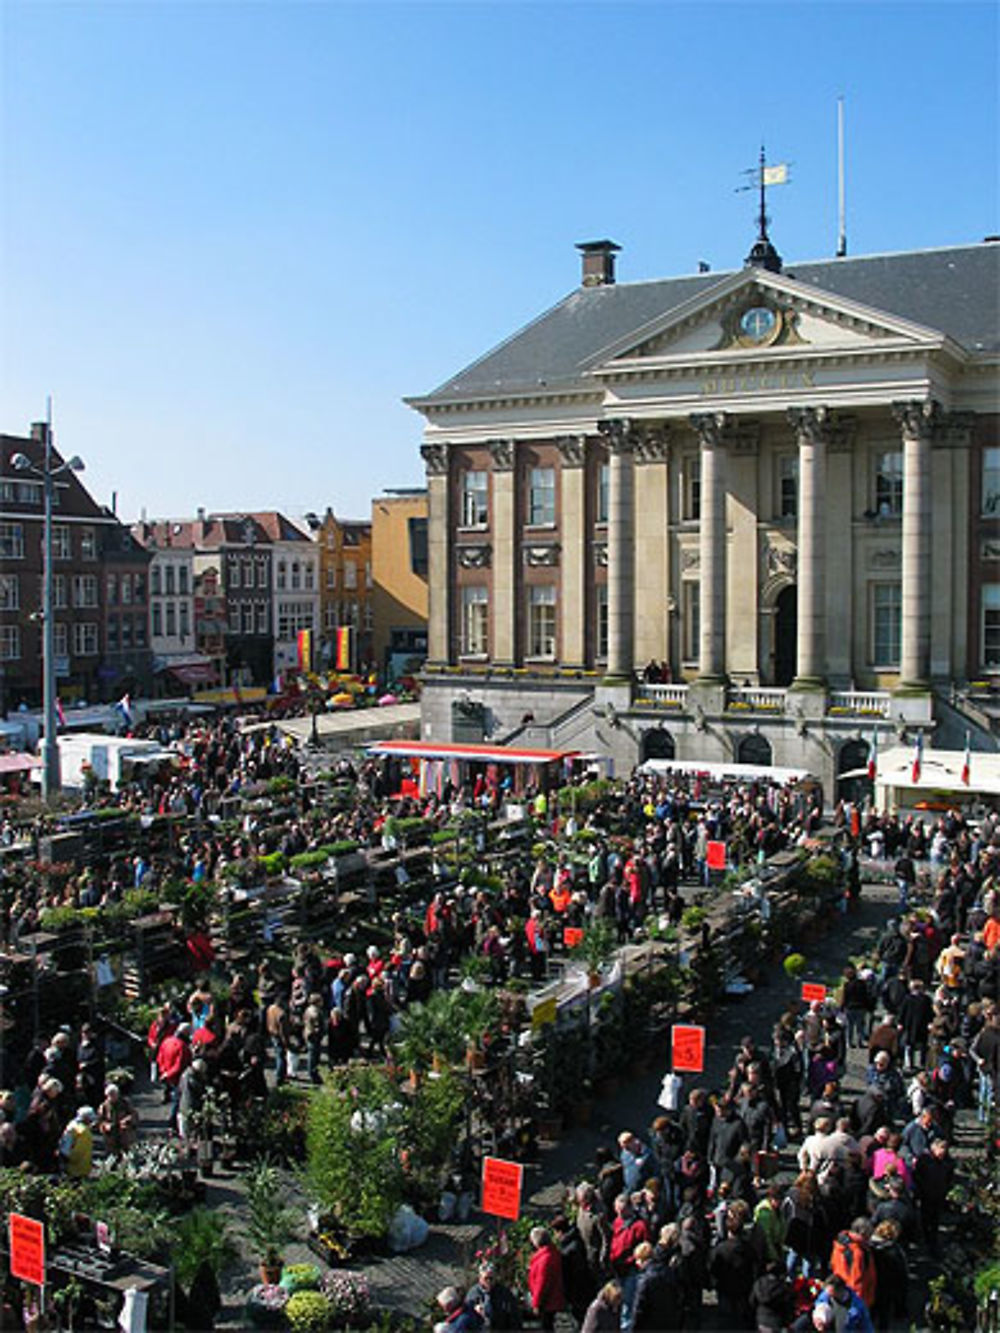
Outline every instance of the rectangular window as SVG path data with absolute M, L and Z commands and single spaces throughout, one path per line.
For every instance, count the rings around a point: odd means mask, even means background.
M 682 585 L 682 655 L 685 662 L 697 662 L 700 654 L 700 583 L 696 580 L 687 580 Z
M 301 587 L 301 568 L 298 561 L 293 561 L 291 565 L 291 575 L 290 586 L 292 591 L 299 591 Z
M 239 604 L 231 604 L 228 613 L 229 632 L 234 635 L 239 635 L 241 623 Z
M 268 571 L 266 558 L 262 557 L 256 557 L 257 577 L 257 588 L 263 590 L 268 587 Z
M 363 627 L 366 632 L 372 631 L 374 622 L 373 610 L 370 604 L 366 603 L 363 609 Z
M 242 563 L 243 586 L 247 588 L 253 588 L 254 584 L 254 566 L 252 557 L 244 556 Z
M 554 526 L 556 513 L 555 496 L 555 469 L 551 467 L 535 467 L 530 470 L 529 479 L 529 506 L 528 523 L 532 526 Z
M 981 511 L 983 516 L 1000 517 L 1000 447 L 988 447 L 982 451 L 982 502 Z
M 80 531 L 80 554 L 82 559 L 87 560 L 95 559 L 97 555 L 96 536 L 94 528 L 90 527 L 82 527 Z
M 2 522 L 0 526 L 0 559 L 22 559 L 24 555 L 24 539 L 23 524 L 16 522 Z
M 799 460 L 797 454 L 783 454 L 778 459 L 778 514 L 780 518 L 792 519 L 798 516 L 798 486 Z
M 67 584 L 65 575 L 53 575 L 53 604 L 56 609 L 65 609 L 67 605 Z
M 162 637 L 162 605 L 158 602 L 153 602 L 151 608 L 151 613 L 152 635 L 157 638 Z
M 1000 669 L 1000 583 L 991 583 L 982 585 L 982 664 L 985 669 Z
M 303 564 L 304 588 L 307 591 L 313 591 L 315 584 L 315 576 L 314 565 L 310 562 Z
M 701 516 L 701 460 L 700 455 L 695 455 L 684 459 L 682 477 L 683 485 L 682 508 L 682 518 L 687 521 L 699 521 Z
M 178 623 L 179 633 L 182 638 L 187 637 L 190 632 L 189 607 L 187 602 L 181 602 L 178 607 Z
M 65 622 L 55 622 L 53 630 L 54 653 L 56 657 L 66 658 L 69 654 L 69 646 L 68 627 Z
M 556 654 L 556 588 L 552 585 L 536 585 L 529 587 L 528 656 L 534 658 L 554 658 Z
M 151 591 L 153 595 L 158 596 L 161 592 L 161 566 L 154 564 L 151 569 Z
M 18 575 L 0 574 L 0 611 L 16 611 L 20 608 L 19 587 L 19 579 Z
M 461 527 L 486 527 L 488 523 L 488 475 L 486 471 L 478 470 L 465 470 L 462 475 L 461 516 Z
M 73 655 L 78 656 L 96 656 L 98 652 L 98 632 L 96 623 L 90 622 L 78 622 L 73 624 Z
M 247 636 L 253 635 L 254 631 L 254 607 L 252 603 L 244 603 L 242 610 L 242 633 Z
M 277 563 L 276 582 L 276 589 L 283 592 L 287 586 L 287 566 L 286 561 L 282 560 Z
M 357 565 L 352 561 L 345 561 L 343 571 L 343 580 L 344 588 L 350 590 L 356 589 L 357 585 Z
M 132 593 L 133 593 L 132 575 L 124 572 L 121 576 L 121 601 L 123 605 L 130 605 L 133 599 Z
M 900 658 L 901 624 L 901 585 L 897 583 L 878 583 L 872 587 L 872 642 L 873 666 L 898 669 Z
M 371 560 L 365 562 L 365 588 L 370 590 L 373 586 L 373 577 Z
M 52 540 L 53 558 L 57 560 L 67 560 L 71 558 L 72 551 L 70 529 L 68 525 L 60 524 L 54 524 L 52 530 Z
M 608 584 L 597 584 L 596 589 L 596 657 L 600 660 L 607 660 L 609 635 L 608 628 Z
M 164 590 L 167 596 L 172 596 L 175 592 L 175 567 L 172 565 L 166 565 L 164 572 Z
M 411 571 L 416 577 L 427 578 L 428 568 L 427 517 L 412 517 L 407 520 L 410 554 L 410 565 Z
M 118 576 L 114 573 L 108 573 L 106 583 L 106 595 L 107 603 L 110 607 L 118 604 Z
M 461 651 L 464 656 L 486 656 L 488 652 L 488 622 L 489 604 L 488 591 L 485 586 L 468 586 L 461 589 L 462 609 L 462 630 Z
M 189 580 L 189 571 L 186 565 L 178 566 L 177 574 L 178 584 L 178 591 L 181 596 L 186 596 L 190 593 Z
M 130 651 L 132 646 L 132 623 L 130 615 L 123 615 L 121 622 L 121 649 L 124 653 Z
M 607 524 L 609 516 L 609 498 L 610 464 L 606 462 L 599 464 L 597 476 L 596 519 L 597 524 Z
M 259 601 L 256 605 L 256 631 L 258 635 L 267 635 L 269 630 L 268 603 Z
M 228 586 L 234 589 L 240 587 L 240 570 L 238 557 L 230 557 L 227 562 Z
M 166 635 L 169 637 L 174 637 L 176 633 L 176 604 L 172 601 L 165 603 L 165 621 Z
M 329 565 L 326 571 L 326 586 L 328 590 L 336 590 L 336 569 L 334 565 Z
M 136 648 L 146 648 L 146 621 L 144 616 L 136 616 L 134 620 L 134 644 Z
M 96 576 L 90 575 L 73 575 L 73 606 L 87 608 L 96 607 L 98 603 L 98 593 Z
M 880 451 L 876 456 L 875 467 L 875 511 L 878 517 L 899 517 L 902 512 L 903 484 L 903 450 Z
M 13 503 L 42 506 L 43 501 L 43 484 L 39 481 L 18 481 L 3 479 L 0 483 L 0 501 L 7 503 Z
M 0 625 L 0 661 L 15 661 L 20 659 L 21 653 L 20 628 L 16 625 Z
M 106 648 L 108 653 L 114 653 L 118 651 L 119 641 L 119 623 L 118 616 L 110 616 L 107 621 L 106 642 Z

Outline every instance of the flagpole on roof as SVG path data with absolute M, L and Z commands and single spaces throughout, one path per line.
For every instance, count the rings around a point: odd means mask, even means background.
M 838 101 L 838 240 L 836 257 L 846 257 L 847 253 L 845 191 L 844 127 L 844 96 L 839 96 Z

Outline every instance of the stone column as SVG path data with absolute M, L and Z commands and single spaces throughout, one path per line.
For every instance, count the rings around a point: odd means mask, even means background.
M 617 680 L 631 680 L 634 668 L 633 646 L 634 552 L 633 525 L 633 500 L 634 478 L 633 466 L 634 432 L 629 419 L 616 419 L 599 423 L 598 429 L 605 438 L 609 453 L 608 580 L 608 648 L 607 677 Z
M 641 501 L 635 505 L 635 603 L 634 662 L 640 667 L 650 660 L 669 660 L 670 530 L 669 503 L 669 426 L 643 427 L 638 434 L 635 447 L 636 489 Z
M 586 475 L 586 436 L 570 435 L 556 439 L 561 458 L 561 579 L 560 600 L 561 622 L 561 663 L 566 668 L 583 668 L 586 663 L 586 630 L 587 560 L 590 549 L 586 527 L 587 514 L 585 489 Z
M 420 450 L 426 466 L 428 493 L 428 665 L 446 665 L 450 660 L 450 609 L 451 587 L 450 551 L 451 541 L 449 491 L 450 484 L 448 443 L 443 442 L 423 444 Z
M 825 533 L 826 449 L 829 420 L 827 409 L 821 406 L 789 409 L 787 415 L 797 434 L 799 464 L 797 538 L 797 661 L 794 688 L 817 688 L 823 685 L 826 673 Z
M 900 687 L 905 690 L 924 690 L 929 689 L 931 604 L 931 446 L 936 414 L 936 403 L 920 400 L 894 403 L 893 412 L 900 426 L 903 448 L 902 585 L 902 607 Z
M 489 441 L 489 448 L 492 460 L 492 584 L 491 591 L 492 631 L 490 645 L 490 660 L 499 665 L 513 665 L 516 660 L 516 623 L 517 589 L 515 463 L 516 451 L 515 440 L 505 439 Z
M 700 632 L 699 679 L 709 683 L 718 683 L 725 679 L 726 608 L 725 603 L 726 571 L 726 476 L 725 413 L 691 414 L 690 423 L 699 435 L 701 448 L 700 481 L 701 506 L 700 519 Z
M 827 463 L 825 519 L 825 557 L 828 568 L 837 575 L 826 580 L 826 674 L 829 685 L 834 688 L 847 688 L 855 675 L 854 656 L 854 628 L 852 613 L 855 556 L 853 537 L 853 453 L 857 424 L 855 418 L 839 413 L 826 442 Z M 858 658 L 859 666 L 868 659 L 864 648 Z

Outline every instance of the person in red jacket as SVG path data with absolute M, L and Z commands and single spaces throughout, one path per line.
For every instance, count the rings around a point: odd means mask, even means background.
M 609 1255 L 612 1273 L 622 1283 L 622 1327 L 630 1326 L 638 1275 L 633 1254 L 641 1242 L 653 1242 L 646 1221 L 636 1214 L 629 1194 L 623 1193 L 615 1198 L 615 1217 L 612 1227 Z
M 183 1023 L 160 1043 L 157 1055 L 157 1063 L 161 1080 L 170 1094 L 171 1107 L 170 1116 L 171 1129 L 176 1129 L 176 1123 L 179 1095 L 179 1083 L 182 1074 L 192 1060 L 190 1045 L 191 1028 L 189 1024 Z
M 554 1244 L 548 1231 L 542 1227 L 534 1227 L 530 1233 L 530 1240 L 534 1250 L 529 1263 L 528 1286 L 533 1310 L 540 1316 L 543 1330 L 554 1330 L 555 1314 L 565 1308 L 561 1254 Z

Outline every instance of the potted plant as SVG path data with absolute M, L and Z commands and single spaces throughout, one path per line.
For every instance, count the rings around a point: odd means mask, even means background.
M 616 947 L 616 932 L 609 922 L 598 920 L 586 927 L 581 941 L 571 951 L 571 956 L 583 962 L 586 967 L 589 985 L 593 989 L 599 984 L 601 971 L 614 955 Z
M 262 1160 L 252 1167 L 247 1177 L 248 1235 L 259 1257 L 262 1284 L 275 1285 L 280 1281 L 283 1250 L 294 1236 L 296 1214 L 281 1203 L 283 1193 L 280 1172 L 272 1163 Z
M 248 1322 L 256 1327 L 276 1329 L 286 1327 L 285 1311 L 291 1295 L 287 1289 L 277 1284 L 258 1284 L 251 1289 L 245 1304 L 245 1312 Z
M 332 1314 L 330 1302 L 324 1294 L 318 1291 L 300 1291 L 292 1294 L 285 1307 L 285 1320 L 292 1333 L 321 1333 L 330 1327 Z

